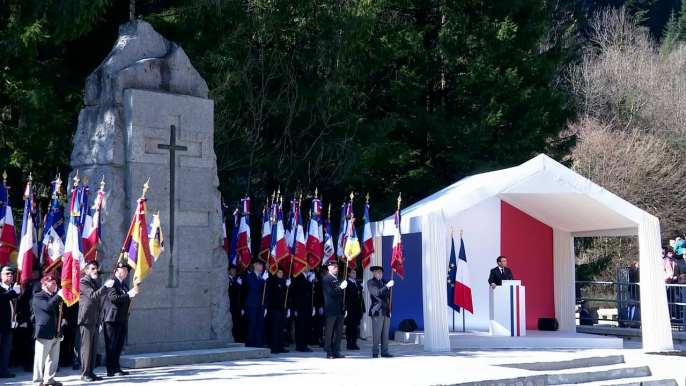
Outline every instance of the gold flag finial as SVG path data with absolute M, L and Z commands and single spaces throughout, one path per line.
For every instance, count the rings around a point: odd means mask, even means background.
M 350 197 L 351 203 L 354 197 L 354 194 L 352 190 L 351 193 L 349 197 Z
M 56 195 L 59 195 L 60 193 L 60 192 L 62 181 L 60 177 L 60 175 L 58 172 L 55 182 L 56 185 L 55 190 Z
M 28 178 L 29 183 L 31 183 L 33 179 L 31 171 Z
M 331 203 L 329 203 L 328 208 L 328 217 L 326 217 L 330 219 L 331 215 Z
M 278 204 L 279 199 L 281 195 L 280 188 L 280 187 L 279 185 L 277 192 L 276 199 Z M 282 200 L 282 197 L 281 198 Z
M 78 187 L 80 180 L 78 176 L 79 170 L 78 172 L 78 168 L 76 172 L 76 173 L 73 179 L 74 183 L 74 187 Z
M 84 185 L 88 185 L 89 178 L 87 177 L 89 176 L 84 176 L 83 183 Z
M 369 191 L 366 196 L 366 203 L 369 203 L 370 196 L 369 193 Z
M 401 194 L 400 192 L 397 200 L 398 207 L 398 211 L 400 209 L 402 198 L 401 199 Z
M 299 200 L 301 203 L 302 201 L 303 194 L 302 191 L 300 191 Z
M 7 178 L 8 176 L 6 170 L 3 173 L 2 178 L 3 176 L 3 183 L 6 183 L 7 182 Z
M 149 188 L 149 184 L 150 178 L 148 178 L 148 179 L 145 184 L 144 184 L 141 198 L 145 198 L 146 193 Z
M 100 189 L 103 190 L 104 190 L 105 182 L 104 175 L 103 175 L 100 185 Z
M 276 193 L 276 191 L 273 191 L 273 194 L 271 195 L 272 203 L 275 201 Z
M 319 197 L 318 196 L 318 189 L 316 186 L 315 191 L 315 198 Z
M 283 206 L 283 196 L 280 196 L 280 201 L 279 205 L 282 206 Z
M 451 225 L 450 230 L 451 238 L 453 238 L 454 234 L 454 230 L 452 226 Z
M 460 228 L 460 238 L 462 239 L 463 234 L 463 230 L 461 226 Z

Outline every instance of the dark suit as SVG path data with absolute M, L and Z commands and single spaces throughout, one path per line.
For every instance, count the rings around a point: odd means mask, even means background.
M 373 341 L 372 353 L 378 355 L 379 351 L 379 345 L 381 345 L 381 354 L 384 355 L 388 354 L 388 343 L 389 335 L 390 315 L 389 306 L 390 288 L 386 286 L 388 282 L 382 278 L 380 279 L 373 278 L 367 281 L 367 289 L 369 292 L 371 304 L 368 315 L 372 317 Z
M 7 373 L 7 369 L 12 342 L 13 334 L 12 321 L 13 313 L 17 311 L 13 308 L 17 306 L 17 301 L 14 300 L 20 296 L 12 289 L 12 285 L 11 283 L 9 289 L 6 290 L 0 285 L 0 374 Z
M 323 333 L 325 324 L 325 318 L 323 313 L 324 303 L 324 297 L 322 289 L 322 282 L 320 277 L 316 282 L 313 282 L 314 287 L 313 289 L 314 293 L 313 297 L 314 302 L 315 314 L 312 319 L 313 333 L 312 340 L 313 344 L 317 344 L 323 347 L 324 337 Z M 320 308 L 322 312 L 320 313 Z
M 295 338 L 296 350 L 307 350 L 311 331 L 312 314 L 313 304 L 312 306 L 313 287 L 313 283 L 308 280 L 304 274 L 301 274 L 292 279 L 291 290 L 291 302 L 293 313 L 295 316 Z
M 345 299 L 347 314 L 345 318 L 345 329 L 347 345 L 348 349 L 357 349 L 358 330 L 361 319 L 364 312 L 364 304 L 362 296 L 363 292 L 362 284 L 349 279 L 348 282 L 348 286 L 346 289 L 346 295 Z
M 344 320 L 343 309 L 343 289 L 340 288 L 340 284 L 338 278 L 328 273 L 322 280 L 322 289 L 324 297 L 324 315 L 326 322 L 324 347 L 328 356 L 333 355 L 340 355 L 340 347 L 343 331 Z
M 78 323 L 81 340 L 81 376 L 92 376 L 95 365 L 95 361 L 97 352 L 97 328 L 101 304 L 101 298 L 107 294 L 107 288 L 103 286 L 101 288 L 98 282 L 86 274 L 80 281 L 80 296 L 78 312 Z
M 579 324 L 581 325 L 590 326 L 594 325 L 592 316 L 588 310 L 582 307 L 579 312 Z
M 38 284 L 38 289 L 40 292 L 40 282 L 28 280 L 25 285 L 25 289 L 20 295 L 17 302 L 17 322 L 19 326 L 14 333 L 14 346 L 13 359 L 15 364 L 20 365 L 28 372 L 32 371 L 34 359 L 34 341 L 33 337 L 34 329 L 34 323 L 31 308 L 31 304 L 34 293 L 33 289 L 35 284 Z
M 251 347 L 263 347 L 263 338 L 264 310 L 269 306 L 268 297 L 265 293 L 264 307 L 262 304 L 262 299 L 265 288 L 265 282 L 262 278 L 262 274 L 258 275 L 254 273 L 247 273 L 243 282 L 244 283 L 246 295 L 244 305 L 246 317 L 247 329 L 246 346 Z
M 634 311 L 632 316 L 629 312 L 629 307 L 622 308 L 619 312 L 618 316 L 619 320 L 619 327 L 640 328 L 640 324 L 641 316 L 640 308 L 634 306 Z M 629 322 L 633 322 L 637 325 L 628 325 Z
M 629 272 L 629 283 L 633 283 L 629 285 L 629 296 L 637 301 L 640 300 L 639 286 L 634 283 L 640 283 L 640 268 L 631 268 Z
M 132 300 L 127 293 L 129 289 L 126 283 L 121 281 L 115 277 L 113 286 L 109 291 L 106 296 L 103 309 L 104 334 L 106 350 L 106 368 L 108 374 L 113 374 L 122 371 L 119 363 L 121 354 L 125 341 L 127 333 L 127 326 L 126 321 L 128 316 L 129 306 Z
M 503 272 L 500 271 L 501 267 L 494 267 L 490 272 L 488 281 L 489 285 L 495 284 L 497 286 L 501 286 L 503 280 L 514 280 L 511 270 L 508 268 L 503 268 Z
M 270 346 L 273 353 L 279 353 L 283 348 L 283 332 L 286 321 L 287 312 L 287 308 L 284 308 L 286 297 L 287 287 L 284 279 L 272 276 L 267 280 L 268 295 L 271 302 L 269 303 L 268 314 L 270 321 Z
M 241 285 L 237 282 L 238 276 L 234 277 L 236 278 L 229 277 L 229 285 L 228 289 L 229 299 L 229 308 L 232 318 L 233 325 L 232 330 L 232 334 L 236 342 L 245 343 L 245 333 L 243 326 L 241 312 Z

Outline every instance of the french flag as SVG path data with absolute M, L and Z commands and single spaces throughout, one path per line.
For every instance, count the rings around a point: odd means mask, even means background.
M 264 212 L 262 232 L 260 245 L 259 258 L 263 261 L 269 266 L 269 261 L 271 245 L 271 241 L 272 227 L 271 223 L 272 207 L 266 207 Z
M 103 201 L 105 196 L 104 191 L 104 181 L 103 186 L 98 192 L 92 209 L 96 210 L 92 216 L 87 212 L 84 224 L 81 243 L 85 262 L 97 260 L 97 247 L 101 245 L 100 224 L 100 215 Z
M 470 285 L 469 273 L 464 243 L 464 242 L 461 238 L 461 241 L 455 281 L 455 289 L 453 297 L 453 300 L 456 305 L 468 311 L 473 314 L 473 310 L 472 295 Z
M 24 197 L 25 201 L 22 226 L 18 256 L 17 266 L 21 273 L 21 281 L 22 285 L 31 277 L 34 255 L 34 223 L 31 213 L 33 202 L 31 191 L 31 182 L 28 181 Z
M 232 236 L 229 248 L 229 258 L 230 264 L 237 266 L 239 262 L 238 259 L 237 245 L 238 239 L 238 234 L 240 223 L 240 211 L 237 206 L 233 214 L 234 222 L 233 220 Z
M 312 201 L 312 205 L 310 221 L 308 227 L 308 234 L 306 243 L 307 257 L 308 263 L 311 268 L 316 267 L 321 262 L 322 256 L 321 252 L 322 250 L 322 241 L 320 233 L 321 231 L 321 201 L 315 197 Z
M 0 183 L 0 202 L 1 200 L 0 209 L 3 215 L 3 223 L 0 232 L 0 264 L 5 267 L 8 264 L 11 253 L 16 250 L 17 244 L 16 233 L 11 206 L 9 200 L 8 188 L 5 183 Z
M 229 246 L 227 234 L 226 221 L 226 213 L 228 208 L 226 204 L 223 202 L 221 203 L 222 209 L 222 223 L 223 249 L 228 253 L 229 251 Z
M 302 273 L 304 269 L 308 266 L 306 241 L 304 236 L 304 232 L 302 224 L 302 218 L 299 206 L 294 215 L 294 222 L 295 230 L 294 228 L 295 237 L 293 249 L 293 277 L 297 276 Z
M 369 219 L 369 203 L 366 203 L 365 205 L 363 221 L 364 221 L 363 235 L 362 254 L 362 264 L 364 270 L 370 265 L 372 257 L 375 251 L 374 248 L 371 229 Z
M 323 258 L 322 263 L 323 264 L 327 262 L 333 258 L 335 252 L 334 250 L 334 246 L 331 228 L 330 220 L 326 220 L 326 232 L 324 236 L 324 254 Z
M 242 267 L 245 268 L 249 265 L 252 258 L 250 224 L 249 220 L 250 210 L 250 198 L 247 196 L 241 200 L 242 206 L 242 210 L 238 232 L 236 250 Z
M 404 278 L 404 270 L 403 259 L 402 244 L 400 228 L 401 226 L 401 213 L 398 208 L 395 215 L 395 220 L 396 228 L 393 241 L 391 261 L 391 266 L 394 271 L 402 278 Z
M 270 266 L 270 272 L 275 275 L 277 271 L 279 263 L 290 255 L 290 252 L 287 245 L 285 235 L 285 230 L 283 224 L 283 219 L 282 210 L 280 209 L 278 204 L 274 205 L 274 210 L 276 217 L 276 223 L 272 229 L 274 242 L 272 248 L 271 253 L 276 263 Z

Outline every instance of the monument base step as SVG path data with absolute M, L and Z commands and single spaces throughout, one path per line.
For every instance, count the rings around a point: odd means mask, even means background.
M 224 341 L 216 340 L 209 341 L 197 341 L 175 342 L 148 344 L 130 345 L 126 345 L 123 350 L 123 355 L 132 355 L 150 353 L 157 353 L 179 351 L 203 350 L 240 347 L 244 347 L 244 345 L 239 343 L 228 343 Z
M 265 358 L 270 356 L 270 350 L 265 348 L 246 348 L 241 343 L 239 347 L 223 348 L 203 350 L 194 350 L 128 355 L 121 356 L 120 363 L 122 367 L 133 369 L 170 366 L 194 364 L 217 362 L 231 361 L 243 359 Z

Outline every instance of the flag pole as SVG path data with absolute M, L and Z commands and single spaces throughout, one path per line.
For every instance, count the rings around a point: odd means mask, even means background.
M 464 307 L 462 307 L 462 327 L 464 333 L 465 331 L 465 315 L 466 313 Z M 462 243 L 463 230 L 461 226 L 460 231 L 460 239 Z M 452 229 L 451 227 L 451 231 L 452 233 Z M 460 262 L 457 263 L 460 264 Z
M 268 254 L 268 258 L 265 267 L 266 270 L 270 269 L 269 268 L 269 261 L 272 259 L 271 246 L 274 236 L 274 232 L 271 232 L 270 237 L 270 245 Z M 272 203 L 277 202 L 278 204 L 278 197 L 280 194 L 280 188 L 279 186 L 278 193 L 273 193 L 272 196 Z M 266 290 L 266 279 L 263 286 L 262 305 L 263 308 L 264 306 Z M 270 227 L 272 224 L 271 215 L 270 217 Z M 274 262 L 278 264 L 276 261 Z M 278 217 L 278 212 L 277 215 Z
M 389 314 L 392 310 L 392 309 L 393 287 L 390 288 L 389 303 Z M 399 215 L 402 198 L 401 199 L 401 194 L 400 192 L 397 201 L 397 211 Z M 394 274 L 395 270 L 391 265 L 391 280 L 395 279 L 394 278 Z M 397 226 L 399 228 L 400 227 L 400 223 L 398 223 Z M 398 229 L 398 233 L 399 232 L 401 231 Z
M 291 254 L 289 274 L 287 278 L 292 279 L 293 275 L 293 262 L 295 255 Z M 286 289 L 286 295 L 284 301 L 284 309 L 288 308 L 287 307 L 287 303 L 289 291 L 289 286 L 287 286 Z M 297 241 L 297 230 L 296 228 L 293 242 L 293 246 L 294 248 Z M 300 206 L 299 206 L 302 201 L 302 191 L 300 194 L 300 200 L 298 203 L 298 215 L 300 210 Z M 294 218 L 296 214 L 297 213 L 294 213 Z
M 348 277 L 349 260 L 345 254 L 345 245 L 344 248 L 344 255 L 346 264 L 345 267 L 344 277 L 344 281 L 347 281 Z M 350 198 L 351 214 L 351 218 L 350 223 L 351 227 L 355 227 L 354 226 L 352 211 L 352 205 L 354 196 L 354 192 L 352 191 L 351 190 Z M 346 292 L 347 286 L 345 290 L 344 288 L 343 300 L 343 304 L 345 304 L 346 294 L 347 290 Z
M 144 185 L 142 193 L 140 200 L 146 199 L 145 198 L 146 193 L 149 188 L 149 183 L 150 179 L 148 177 L 148 180 Z M 127 312 L 127 319 L 130 313 L 133 301 L 133 299 L 130 299 L 130 300 Z M 138 283 L 134 281 L 134 287 L 137 293 L 138 291 L 139 293 L 139 283 Z M 138 209 L 141 205 L 137 206 L 137 211 L 138 213 Z M 135 218 L 133 222 L 132 220 L 132 226 L 135 221 L 136 221 Z M 147 226 L 147 224 L 142 224 L 143 226 Z M 141 232 L 144 231 L 141 227 Z M 127 264 L 128 266 L 128 261 Z

